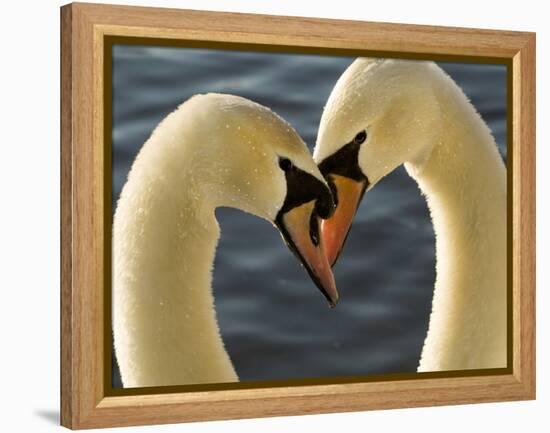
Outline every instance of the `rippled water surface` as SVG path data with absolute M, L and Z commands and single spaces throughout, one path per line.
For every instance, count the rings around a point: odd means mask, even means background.
M 434 235 L 426 205 L 415 184 L 401 167 L 370 191 L 360 207 L 344 252 L 334 270 L 341 296 L 337 309 L 329 310 L 322 296 L 281 240 L 279 233 L 267 222 L 234 209 L 218 209 L 216 214 L 223 230 L 215 262 L 214 288 L 218 318 L 224 341 L 241 380 L 266 380 L 415 372 L 426 333 L 435 276 Z M 271 108 L 290 122 L 309 145 L 313 146 L 323 106 L 335 82 L 353 58 L 130 46 L 117 45 L 113 50 L 113 209 L 135 155 L 160 120 L 193 94 L 209 92 L 231 93 L 249 98 Z M 439 63 L 463 89 L 493 131 L 504 158 L 506 154 L 506 71 L 505 66 Z M 114 362 L 113 385 L 120 386 L 120 379 Z

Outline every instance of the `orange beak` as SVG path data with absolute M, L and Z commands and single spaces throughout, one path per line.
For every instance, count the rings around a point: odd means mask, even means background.
M 319 232 L 319 225 L 320 219 L 314 211 L 315 207 L 315 201 L 310 201 L 294 208 L 283 214 L 277 223 L 277 225 L 284 239 L 288 246 L 294 253 L 304 266 L 313 280 L 324 295 L 329 303 L 330 307 L 334 307 L 338 301 L 339 296 L 330 264 L 327 259 L 322 237 Z
M 347 238 L 354 217 L 366 188 L 367 184 L 366 180 L 357 181 L 344 176 L 329 174 L 335 190 L 338 204 L 334 213 L 330 218 L 321 222 L 321 236 L 328 262 L 333 266 L 338 258 L 340 253 Z

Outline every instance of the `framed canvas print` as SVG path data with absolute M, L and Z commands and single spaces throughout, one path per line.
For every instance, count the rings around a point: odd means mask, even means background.
M 535 399 L 535 35 L 527 33 L 72 3 L 61 8 L 61 128 L 62 258 L 61 281 L 61 423 L 71 429 L 528 399 Z

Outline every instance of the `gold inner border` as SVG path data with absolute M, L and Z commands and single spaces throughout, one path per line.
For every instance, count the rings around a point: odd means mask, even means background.
M 244 43 L 204 41 L 177 39 L 103 35 L 103 147 L 104 163 L 103 167 L 104 235 L 103 245 L 104 275 L 103 372 L 103 393 L 104 397 L 117 396 L 129 396 L 153 394 L 165 394 L 204 391 L 250 389 L 357 383 L 444 378 L 507 375 L 513 373 L 513 257 L 512 252 L 513 242 L 513 186 L 512 182 L 513 164 L 513 60 L 494 57 L 411 53 L 333 48 L 305 47 Z M 507 208 L 507 368 L 502 368 L 413 373 L 405 373 L 278 380 L 190 385 L 125 388 L 112 388 L 112 349 L 113 345 L 112 330 L 112 244 L 112 49 L 114 45 L 130 45 L 209 49 L 253 52 L 356 57 L 376 57 L 468 63 L 505 65 L 507 72 Z

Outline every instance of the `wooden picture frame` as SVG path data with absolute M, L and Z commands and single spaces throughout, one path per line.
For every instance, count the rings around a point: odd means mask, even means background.
M 285 17 L 76 3 L 61 7 L 61 425 L 74 429 L 334 412 L 531 399 L 535 399 L 535 37 L 533 33 Z M 509 65 L 508 143 L 513 145 L 508 181 L 509 193 L 509 264 L 509 367 L 492 372 L 425 373 L 410 377 L 349 382 L 270 386 L 201 389 L 190 392 L 139 392 L 128 395 L 112 393 L 106 379 L 106 354 L 110 353 L 106 316 L 105 277 L 110 271 L 105 245 L 106 225 L 110 223 L 105 213 L 105 172 L 110 160 L 103 144 L 111 111 L 104 94 L 105 71 L 110 60 L 106 50 L 116 38 L 139 38 L 163 45 L 190 45 L 206 42 L 274 50 L 325 52 L 329 50 L 378 56 L 480 62 L 494 62 Z

